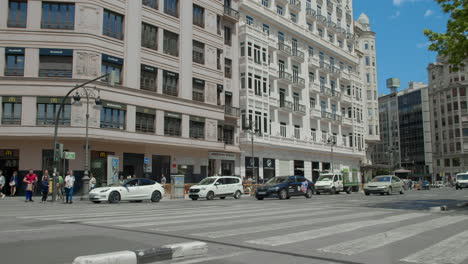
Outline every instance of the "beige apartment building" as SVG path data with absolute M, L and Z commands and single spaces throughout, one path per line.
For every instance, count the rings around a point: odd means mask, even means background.
M 267 179 L 275 176 L 288 175 L 302 175 L 315 181 L 321 170 L 341 170 L 361 180 L 361 166 L 372 162 L 366 155 L 366 145 L 379 140 L 375 46 L 375 35 L 370 29 L 369 20 L 365 14 L 361 15 L 357 22 L 352 19 L 352 0 L 240 0 L 239 42 L 240 46 L 239 72 L 240 76 L 240 98 L 241 118 L 243 131 L 240 136 L 241 150 L 241 176 Z
M 0 116 L 0 167 L 9 178 L 13 170 L 25 171 L 31 169 L 38 171 L 52 168 L 54 115 L 62 98 L 74 86 L 112 71 L 117 73 L 118 83 L 110 87 L 104 79 L 85 86 L 91 92 L 89 125 L 90 167 L 101 183 L 106 182 L 108 156 L 118 157 L 120 174 L 145 176 L 159 181 L 162 175 L 185 174 L 189 183 L 209 175 L 240 175 L 239 132 L 238 14 L 235 7 L 218 0 L 134 0 L 130 1 L 114 0 L 59 0 L 51 2 L 36 0 L 1 0 L 0 5 L 0 98 L 2 106 Z M 74 169 L 79 179 L 83 172 L 85 160 L 85 96 L 78 105 L 73 98 L 67 99 L 58 132 L 59 140 L 67 151 L 76 152 L 76 159 L 63 162 L 66 168 Z M 95 105 L 98 96 L 103 105 Z
M 432 63 L 428 65 L 429 96 L 433 149 L 432 147 L 433 161 L 433 167 L 434 179 L 447 182 L 452 181 L 456 173 L 468 171 L 468 109 L 467 105 L 468 71 L 468 67 L 462 67 L 457 71 L 453 71 L 451 65 L 441 58 L 437 58 L 437 62 Z M 465 65 L 468 63 L 466 60 Z

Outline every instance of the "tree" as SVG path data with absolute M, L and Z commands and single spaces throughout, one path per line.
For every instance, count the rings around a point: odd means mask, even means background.
M 459 66 L 464 66 L 463 61 L 468 58 L 468 0 L 435 0 L 441 7 L 444 13 L 451 15 L 447 22 L 446 33 L 440 33 L 434 32 L 428 29 L 424 29 L 424 35 L 428 38 L 431 43 L 428 48 L 431 51 L 436 51 L 441 56 L 447 58 L 448 62 L 454 66 L 452 69 L 457 71 Z

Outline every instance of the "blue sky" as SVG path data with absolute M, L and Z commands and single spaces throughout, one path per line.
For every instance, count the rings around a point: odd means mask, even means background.
M 422 30 L 426 28 L 439 32 L 444 32 L 448 16 L 442 12 L 439 5 L 433 0 L 353 0 L 354 15 L 354 19 L 358 18 L 361 12 L 366 13 L 369 17 L 372 31 L 376 32 L 377 65 L 378 77 L 378 87 L 379 95 L 387 94 L 388 90 L 386 89 L 385 80 L 391 77 L 400 78 L 401 82 L 401 89 L 407 88 L 408 81 L 415 81 L 427 83 L 427 73 L 426 68 L 429 63 L 435 61 L 436 53 L 427 50 L 428 42 L 427 38 L 423 35 Z

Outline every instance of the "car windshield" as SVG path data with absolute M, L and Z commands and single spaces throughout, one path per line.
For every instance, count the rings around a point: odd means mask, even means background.
M 457 180 L 468 180 L 468 174 L 461 174 L 463 175 L 458 175 L 457 178 Z
M 380 177 L 376 177 L 371 181 L 374 182 L 390 182 L 392 177 L 390 176 L 378 176 Z
M 288 178 L 289 177 L 276 177 L 272 178 L 265 183 L 267 184 L 277 184 L 285 182 Z
M 333 179 L 333 175 L 323 175 L 319 177 L 317 181 L 331 181 Z
M 214 183 L 217 179 L 218 178 L 206 178 L 202 180 L 198 185 L 210 185 Z

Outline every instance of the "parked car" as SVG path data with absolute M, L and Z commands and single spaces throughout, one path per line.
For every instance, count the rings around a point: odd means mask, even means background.
M 117 203 L 121 201 L 138 201 L 149 200 L 153 202 L 158 202 L 161 200 L 165 193 L 164 189 L 162 185 L 152 180 L 148 179 L 140 178 L 135 179 L 131 179 L 123 183 L 117 182 L 107 185 L 109 186 L 96 188 L 90 191 L 89 196 L 89 200 L 95 203 L 99 203 L 103 201 L 107 201 L 110 203 Z
M 255 192 L 255 196 L 258 200 L 262 200 L 265 198 L 273 197 L 277 197 L 280 199 L 288 199 L 293 196 L 304 196 L 307 198 L 311 198 L 313 194 L 314 190 L 314 183 L 313 183 L 302 176 L 280 176 L 272 178 L 262 185 L 257 188 Z
M 431 189 L 431 185 L 430 184 L 427 180 L 422 180 L 424 181 L 420 181 L 415 184 L 415 188 L 418 190 L 429 190 Z
M 456 175 L 456 177 L 455 186 L 456 190 L 466 188 L 468 188 L 468 173 L 460 173 Z
M 224 199 L 228 196 L 232 196 L 236 199 L 240 199 L 244 191 L 242 183 L 240 177 L 230 176 L 214 176 L 212 177 L 208 177 L 199 182 L 197 185 L 190 187 L 189 192 L 189 197 L 193 200 L 197 200 L 200 198 L 205 198 L 208 200 L 212 200 L 216 197 L 220 197 L 220 199 Z
M 378 193 L 382 195 L 386 194 L 389 195 L 393 193 L 399 192 L 400 194 L 404 194 L 404 192 L 403 181 L 399 178 L 393 175 L 384 175 L 380 176 L 376 176 L 373 180 L 368 183 L 364 184 L 364 189 L 365 195 L 375 194 Z

